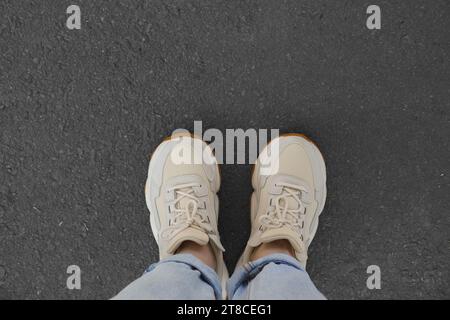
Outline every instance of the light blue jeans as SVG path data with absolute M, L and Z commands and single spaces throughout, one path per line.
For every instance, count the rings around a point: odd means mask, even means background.
M 112 299 L 127 300 L 147 300 L 170 299 L 179 300 L 184 299 L 213 300 L 222 298 L 220 281 L 215 271 L 190 254 L 178 254 L 150 266 L 141 277 L 131 283 Z M 248 299 L 252 300 L 285 299 L 326 299 L 314 285 L 306 272 L 294 258 L 283 254 L 275 254 L 250 262 L 236 270 L 228 282 L 227 289 L 229 299 L 238 300 Z
M 218 300 L 222 298 L 220 281 L 215 271 L 190 254 L 178 254 L 150 266 L 141 277 L 130 284 L 112 299 L 131 299 L 146 300 L 169 299 L 179 300 L 181 299 Z M 229 299 L 237 300 L 248 299 L 252 300 L 285 299 L 325 299 L 312 282 L 308 274 L 300 265 L 298 261 L 288 255 L 280 254 L 274 254 L 251 262 L 237 269 L 228 281 L 227 290 Z

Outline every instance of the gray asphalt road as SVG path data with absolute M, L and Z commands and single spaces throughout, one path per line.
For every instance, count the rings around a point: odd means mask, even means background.
M 150 231 L 143 190 L 149 156 L 158 143 L 176 128 L 192 129 L 194 120 L 202 120 L 204 128 L 278 128 L 283 132 L 304 132 L 319 144 L 327 160 L 329 198 L 310 252 L 308 271 L 319 289 L 330 299 L 425 298 L 450 298 L 449 139 L 449 100 L 450 6 L 448 1 L 274 1 L 117 1 L 0 1 L 0 299 L 109 298 L 142 273 L 148 264 L 157 260 L 157 248 Z M 224 165 L 221 193 L 221 230 L 228 265 L 232 268 L 243 248 L 249 232 L 250 165 Z M 378 4 L 382 11 L 382 30 L 366 29 L 367 5 Z M 79 265 L 82 271 L 82 290 L 66 289 L 67 265 Z M 69 4 L 81 6 L 82 30 L 68 30 L 65 25 Z M 366 268 L 373 263 L 382 269 L 382 290 L 368 290 Z

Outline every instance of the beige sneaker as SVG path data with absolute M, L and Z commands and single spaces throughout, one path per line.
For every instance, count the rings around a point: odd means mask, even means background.
M 306 266 L 308 247 L 315 235 L 318 225 L 318 218 L 324 207 L 326 196 L 326 169 L 324 160 L 317 146 L 305 136 L 297 134 L 289 134 L 274 139 L 259 156 L 255 164 L 252 179 L 254 191 L 251 198 L 251 215 L 252 229 L 250 238 L 244 251 L 238 263 L 239 266 L 248 262 L 254 249 L 261 244 L 281 239 L 288 240 L 294 249 L 296 257 L 305 268 Z M 264 173 L 262 163 L 267 163 L 268 158 L 272 164 L 278 163 L 278 170 L 271 174 Z M 262 162 L 261 157 L 270 147 L 272 143 L 278 143 L 278 152 L 268 153 L 266 159 Z
M 157 148 L 151 157 L 145 191 L 146 202 L 150 213 L 150 222 L 154 237 L 159 246 L 160 260 L 173 255 L 182 243 L 189 240 L 201 245 L 210 244 L 216 256 L 217 262 L 217 272 L 220 278 L 225 292 L 225 285 L 228 278 L 228 273 L 223 258 L 224 249 L 219 238 L 218 227 L 218 215 L 219 205 L 217 193 L 220 187 L 220 176 L 218 164 L 209 147 L 200 139 L 186 135 L 178 135 L 162 142 Z

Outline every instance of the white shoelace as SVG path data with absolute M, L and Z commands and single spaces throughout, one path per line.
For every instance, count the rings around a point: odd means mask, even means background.
M 214 233 L 208 218 L 201 208 L 200 210 L 198 206 L 200 199 L 195 194 L 193 187 L 198 187 L 202 185 L 195 183 L 189 183 L 187 184 L 178 185 L 167 190 L 170 192 L 175 192 L 174 210 L 170 214 L 170 222 L 169 226 L 162 230 L 161 235 L 164 238 L 170 238 L 190 227 L 194 227 L 208 233 Z M 190 199 L 182 208 L 180 205 L 181 201 L 186 198 Z
M 304 225 L 304 219 L 306 211 L 306 207 L 309 203 L 304 201 L 301 196 L 301 192 L 308 192 L 304 187 L 287 183 L 277 183 L 282 189 L 281 195 L 273 197 L 271 201 L 272 203 L 267 214 L 260 217 L 260 222 L 263 227 L 269 229 L 273 229 L 280 228 L 284 226 L 287 226 L 300 233 L 301 240 L 303 241 L 303 236 L 302 232 Z M 293 198 L 298 204 L 298 208 L 294 209 L 289 209 L 289 198 Z M 275 207 L 272 206 L 275 201 Z

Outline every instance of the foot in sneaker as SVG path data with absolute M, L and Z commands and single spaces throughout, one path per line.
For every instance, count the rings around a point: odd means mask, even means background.
M 224 289 L 228 274 L 223 258 L 224 249 L 221 243 L 217 227 L 219 206 L 217 194 L 220 186 L 220 177 L 218 165 L 209 147 L 201 140 L 189 135 L 179 135 L 163 141 L 157 148 L 151 157 L 145 191 L 146 202 L 150 213 L 150 221 L 153 234 L 159 247 L 160 259 L 166 258 L 176 253 L 182 244 L 186 242 L 193 242 L 199 245 L 210 245 L 216 259 L 216 271 L 220 278 Z M 183 159 L 179 158 L 182 152 Z
M 303 267 L 306 267 L 308 247 L 315 235 L 318 225 L 318 218 L 324 207 L 326 196 L 326 171 L 324 159 L 316 145 L 303 135 L 290 134 L 281 136 L 272 141 L 261 154 L 255 164 L 252 180 L 254 190 L 251 200 L 251 217 L 252 229 L 250 239 L 237 265 L 243 265 L 252 259 L 252 254 L 256 248 L 265 243 L 269 243 L 279 240 L 287 240 L 293 248 L 293 254 Z M 263 168 L 262 163 L 276 163 L 278 167 L 274 173 L 267 174 Z M 269 146 L 275 142 L 279 152 L 273 152 Z M 261 157 L 269 148 L 272 152 L 264 155 L 269 158 L 261 162 Z

